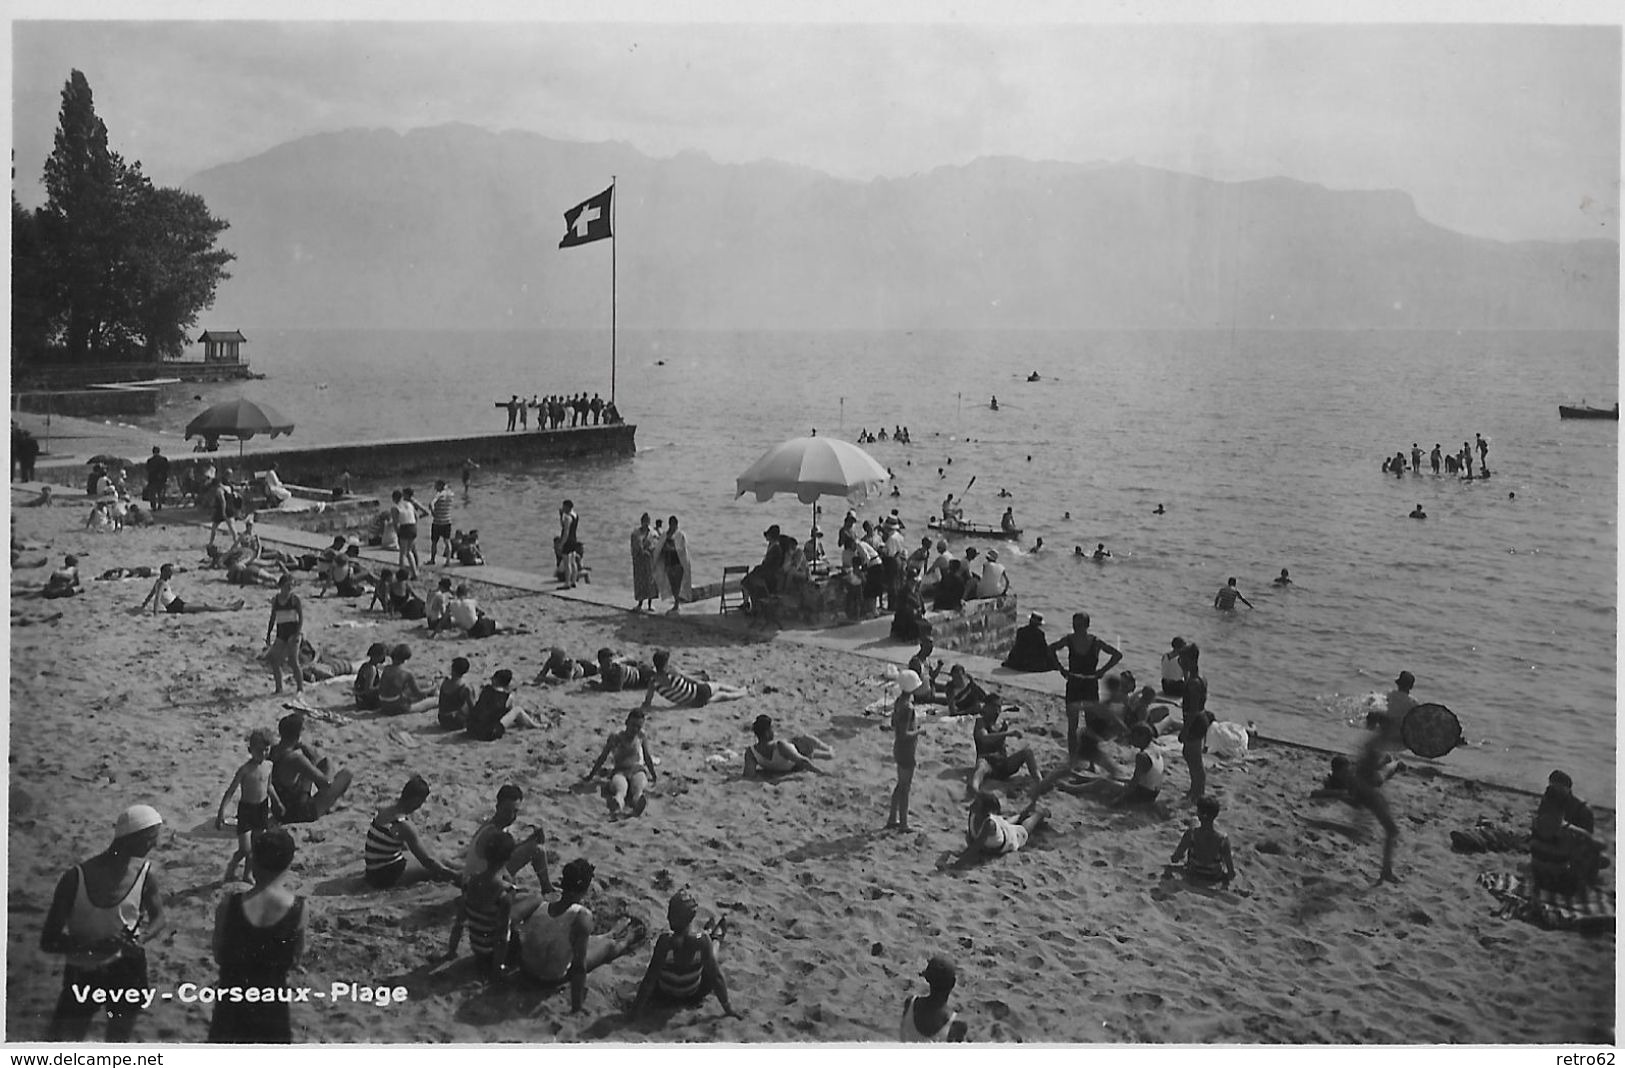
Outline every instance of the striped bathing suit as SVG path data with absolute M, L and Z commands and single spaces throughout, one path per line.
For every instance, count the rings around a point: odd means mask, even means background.
M 404 817 L 398 817 L 381 826 L 376 817 L 369 826 L 364 848 L 365 878 L 370 885 L 381 888 L 386 888 L 398 882 L 406 867 L 406 848 L 397 828 L 406 821 Z
M 505 934 L 500 929 L 500 913 L 495 903 L 485 906 L 476 905 L 471 902 L 465 902 L 466 926 L 471 950 L 478 964 L 488 964 L 497 948 L 499 935 Z
M 692 679 L 669 669 L 656 675 L 654 681 L 655 691 L 675 705 L 686 707 L 703 707 L 712 697 L 712 690 L 709 683 Z
M 703 940 L 708 940 L 708 936 L 702 934 L 693 937 L 695 943 L 689 954 L 686 968 L 677 963 L 678 954 L 676 950 L 670 950 L 657 978 L 656 992 L 661 1000 L 682 1003 L 696 1001 L 709 992 L 709 986 L 705 983 Z

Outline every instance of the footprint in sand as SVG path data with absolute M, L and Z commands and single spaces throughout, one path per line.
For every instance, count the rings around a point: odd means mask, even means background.
M 1164 997 L 1160 994 L 1154 992 L 1134 991 L 1124 995 L 1122 999 L 1129 1008 L 1144 1011 L 1160 1009 L 1165 1003 Z

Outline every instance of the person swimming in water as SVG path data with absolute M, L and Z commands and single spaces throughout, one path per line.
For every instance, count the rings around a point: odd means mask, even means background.
M 1414 509 L 1409 514 L 1409 518 L 1418 519 L 1424 519 L 1428 518 L 1421 504 L 1419 502 Z
M 1165 514 L 1165 509 L 1163 504 L 1159 503 L 1152 514 L 1161 515 Z
M 1225 611 L 1233 611 L 1238 600 L 1247 605 L 1250 609 L 1254 607 L 1239 591 L 1236 578 L 1230 577 L 1226 586 L 1221 588 L 1216 594 L 1213 603 L 1215 608 Z
M 1106 549 L 1103 543 L 1097 543 L 1097 547 L 1092 554 L 1092 559 L 1096 561 L 1102 561 L 1112 558 L 1112 553 Z
M 1273 581 L 1273 585 L 1283 587 L 1294 584 L 1290 577 L 1288 569 L 1283 568 L 1277 578 Z

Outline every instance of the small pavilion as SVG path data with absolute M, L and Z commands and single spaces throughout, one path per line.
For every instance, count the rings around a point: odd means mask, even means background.
M 239 364 L 243 362 L 240 355 L 239 346 L 248 340 L 238 330 L 224 331 L 205 330 L 197 340 L 205 346 L 204 359 L 205 363 L 222 363 Z

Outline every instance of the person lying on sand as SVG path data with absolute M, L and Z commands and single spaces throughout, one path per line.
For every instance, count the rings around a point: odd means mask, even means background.
M 43 598 L 54 599 L 75 596 L 84 592 L 78 571 L 79 558 L 73 554 L 67 554 L 64 558 L 63 565 L 48 576 L 41 594 Z
M 651 706 L 654 696 L 658 693 L 673 705 L 692 708 L 702 707 L 710 702 L 735 700 L 750 696 L 747 688 L 712 681 L 701 672 L 700 678 L 692 678 L 669 668 L 670 651 L 660 650 L 653 655 L 654 674 L 648 685 L 642 707 L 646 710 Z
M 496 830 L 479 840 L 481 870 L 467 876 L 454 919 L 446 955 L 447 960 L 455 958 L 465 926 L 476 970 L 484 976 L 504 976 L 510 973 L 508 963 L 513 942 L 510 933 L 516 925 L 523 924 L 546 900 L 539 895 L 520 895 L 508 866 L 517 846 L 514 836 L 503 830 Z
M 378 691 L 379 710 L 388 715 L 426 712 L 436 708 L 438 701 L 437 695 L 424 691 L 406 665 L 412 654 L 409 646 L 403 643 L 394 646 L 390 653 L 390 664 L 384 668 L 379 678 Z
M 523 790 L 515 784 L 504 784 L 497 793 L 495 812 L 476 831 L 465 854 L 464 871 L 465 876 L 478 874 L 486 869 L 489 862 L 484 856 L 484 844 L 486 839 L 497 832 L 510 830 L 517 818 L 524 798 Z M 545 847 L 546 837 L 542 828 L 538 825 L 527 837 L 517 839 L 515 849 L 506 862 L 509 873 L 516 874 L 525 866 L 530 866 L 537 876 L 542 893 L 552 893 L 556 889 L 550 877 Z
M 411 814 L 419 810 L 430 794 L 429 783 L 419 775 L 414 774 L 404 786 L 398 799 L 378 810 L 368 827 L 363 853 L 365 882 L 376 888 L 386 889 L 399 883 L 407 868 L 407 852 L 411 853 L 435 881 L 458 882 L 459 872 L 440 861 L 428 852 L 410 821 Z
M 271 764 L 268 759 L 273 745 L 272 733 L 264 728 L 254 728 L 247 737 L 247 746 L 250 757 L 236 772 L 220 801 L 215 824 L 217 830 L 224 830 L 226 808 L 233 794 L 241 791 L 236 818 L 237 846 L 222 877 L 223 883 L 232 881 L 239 859 L 245 863 L 244 876 L 250 882 L 256 881 L 252 858 L 253 835 L 270 829 L 272 807 Z
M 278 723 L 279 740 L 269 753 L 272 766 L 270 781 L 272 806 L 283 824 L 313 822 L 330 811 L 348 787 L 349 773 L 335 768 L 331 760 L 314 747 L 303 742 L 304 716 L 296 712 L 282 717 Z
M 50 507 L 53 501 L 54 489 L 51 485 L 44 485 L 37 496 L 28 500 L 18 503 L 15 507 Z
M 299 663 L 301 678 L 308 683 L 324 682 L 333 678 L 353 675 L 358 665 L 353 661 L 347 658 L 327 653 L 309 641 L 308 637 L 302 637 L 299 652 Z
M 597 650 L 597 685 L 600 690 L 611 692 L 640 689 L 647 686 L 654 674 L 652 667 L 626 657 L 618 657 L 608 647 Z
M 1236 877 L 1229 837 L 1216 829 L 1215 822 L 1221 810 L 1221 803 L 1214 797 L 1204 797 L 1197 804 L 1198 826 L 1186 829 L 1170 859 L 1170 865 L 1183 865 L 1183 872 L 1188 882 L 1227 885 Z
M 489 683 L 483 686 L 467 718 L 465 730 L 470 737 L 480 741 L 493 741 L 501 739 L 509 729 L 541 727 L 541 723 L 512 701 L 511 691 L 513 672 L 502 668 L 493 674 Z
M 652 1004 L 698 1007 L 714 993 L 726 1017 L 742 1018 L 742 1014 L 732 1007 L 726 983 L 719 966 L 718 953 L 727 930 L 726 918 L 718 918 L 696 933 L 690 929 L 700 908 L 693 894 L 686 887 L 672 896 L 668 906 L 669 932 L 661 934 L 656 941 L 650 961 L 635 997 L 631 1013 L 633 1020 L 641 1017 Z
M 201 601 L 186 601 L 175 593 L 172 582 L 174 571 L 173 565 L 165 563 L 160 567 L 159 576 L 146 597 L 137 608 L 137 613 L 146 609 L 149 603 L 152 607 L 151 612 L 155 615 L 162 611 L 169 614 L 188 614 L 235 611 L 241 609 L 247 603 L 240 597 L 223 606 Z
M 954 964 L 944 956 L 932 956 L 921 974 L 928 983 L 929 993 L 925 995 L 912 995 L 905 999 L 899 1027 L 899 1041 L 904 1043 L 965 1042 L 969 1026 L 957 1018 L 957 1012 L 948 1009 L 948 1001 L 956 984 L 957 974 Z
M 562 647 L 554 646 L 549 649 L 548 658 L 532 681 L 531 685 L 550 684 L 560 684 L 597 675 L 599 670 L 598 662 L 571 657 Z
M 1015 852 L 1022 848 L 1048 817 L 1050 811 L 1040 806 L 1016 822 L 1001 816 L 1002 804 L 997 796 L 978 792 L 972 799 L 969 807 L 966 835 L 967 853 L 996 856 Z
M 1022 737 L 1022 732 L 1009 727 L 999 719 L 1003 707 L 997 696 L 990 696 L 983 701 L 973 728 L 976 762 L 969 781 L 969 789 L 974 794 L 980 793 L 985 779 L 1007 780 L 1025 768 L 1036 783 L 1042 779 L 1035 755 L 1030 747 L 1023 747 L 1015 753 L 1007 752 L 1007 739 Z
M 583 902 L 594 877 L 594 866 L 582 857 L 563 867 L 560 898 L 532 914 L 521 929 L 521 965 L 525 976 L 552 987 L 569 981 L 571 994 L 571 1013 L 579 1013 L 584 1006 L 586 974 L 633 951 L 646 937 L 646 927 L 629 917 L 609 936 L 593 935 L 594 915 Z
M 757 741 L 746 749 L 743 759 L 743 776 L 748 779 L 755 778 L 760 774 L 775 776 L 801 771 L 811 771 L 818 774 L 828 774 L 813 763 L 813 757 L 833 757 L 834 753 L 832 749 L 814 737 L 805 735 L 797 737 L 790 742 L 775 739 L 772 718 L 764 713 L 755 717 L 752 728 Z
M 656 781 L 655 765 L 643 732 L 645 717 L 642 707 L 628 711 L 624 730 L 610 734 L 593 765 L 582 778 L 584 782 L 593 780 L 607 761 L 611 761 L 610 779 L 602 790 L 612 819 L 618 819 L 624 810 L 635 816 L 641 816 L 648 805 L 644 789 Z

